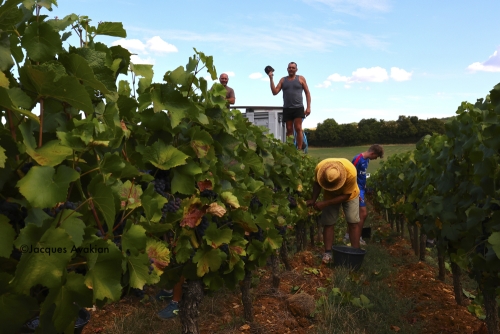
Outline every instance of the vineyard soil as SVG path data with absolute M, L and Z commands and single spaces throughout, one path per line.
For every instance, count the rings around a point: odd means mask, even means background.
M 393 234 L 386 225 L 380 225 L 367 248 L 368 252 L 383 258 L 387 266 L 392 268 L 387 276 L 380 278 L 384 273 L 376 273 L 369 263 L 365 263 L 359 274 L 348 273 L 338 269 L 321 266 L 318 255 L 322 249 L 317 248 L 295 254 L 291 260 L 292 271 L 286 272 L 281 268 L 281 284 L 278 292 L 272 293 L 272 277 L 271 266 L 259 269 L 254 274 L 252 293 L 254 297 L 253 306 L 255 323 L 245 325 L 239 291 L 235 292 L 224 290 L 206 295 L 200 308 L 200 330 L 204 333 L 331 333 L 334 324 L 327 322 L 319 307 L 315 317 L 294 317 L 287 308 L 286 299 L 294 294 L 304 292 L 314 297 L 317 302 L 325 293 L 323 286 L 329 290 L 333 286 L 344 288 L 348 285 L 339 285 L 335 278 L 346 276 L 351 281 L 357 280 L 358 285 L 365 295 L 373 293 L 375 297 L 370 296 L 370 301 L 376 305 L 364 318 L 369 320 L 374 318 L 377 323 L 360 323 L 352 327 L 352 332 L 378 333 L 383 332 L 420 333 L 485 333 L 484 323 L 468 312 L 466 307 L 455 305 L 452 286 L 448 282 L 452 279 L 449 273 L 446 284 L 437 280 L 437 267 L 420 262 L 414 254 L 408 241 Z M 92 319 L 83 334 L 102 333 L 180 333 L 180 323 L 177 319 L 166 322 L 156 318 L 156 312 L 166 305 L 154 302 L 142 303 L 135 297 L 128 297 L 118 303 L 92 312 Z M 381 284 L 394 293 L 398 300 L 387 301 L 383 303 L 400 302 L 411 307 L 407 310 L 396 310 L 398 319 L 392 323 L 384 323 L 391 320 L 376 312 L 378 308 L 376 297 L 379 293 L 380 285 L 376 284 Z M 373 225 L 381 217 L 375 217 L 371 219 Z M 149 292 L 152 296 L 156 292 L 152 289 Z M 357 312 L 353 313 L 353 317 L 357 317 Z

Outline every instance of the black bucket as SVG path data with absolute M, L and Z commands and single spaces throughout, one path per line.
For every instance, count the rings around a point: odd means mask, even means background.
M 76 320 L 74 328 L 74 334 L 81 334 L 83 330 L 83 328 L 87 325 L 90 320 L 90 313 L 85 309 L 83 308 L 79 310 L 78 317 Z M 22 329 L 22 333 L 25 334 L 34 333 L 39 324 L 39 318 L 38 316 L 25 323 L 23 330 Z
M 332 246 L 333 254 L 333 264 L 336 268 L 336 266 L 340 266 L 352 268 L 353 270 L 357 270 L 361 267 L 366 251 L 362 249 L 350 247 L 350 246 Z
M 371 227 L 363 227 L 361 237 L 365 239 L 371 238 Z

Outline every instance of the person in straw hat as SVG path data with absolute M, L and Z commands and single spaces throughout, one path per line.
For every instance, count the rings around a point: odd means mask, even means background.
M 322 255 L 324 264 L 331 262 L 332 256 L 332 248 L 334 237 L 334 225 L 339 216 L 340 208 L 342 206 L 347 222 L 350 240 L 352 247 L 359 248 L 361 231 L 358 224 L 360 220 L 359 213 L 359 195 L 360 193 L 357 182 L 357 171 L 353 164 L 348 160 L 343 158 L 330 158 L 321 161 L 315 168 L 315 181 L 313 187 L 313 194 L 312 199 L 307 201 L 307 205 L 312 206 L 316 209 L 322 211 L 320 222 L 324 227 L 323 232 L 323 238 L 326 252 Z M 316 202 L 323 188 L 324 193 L 323 196 L 323 201 Z

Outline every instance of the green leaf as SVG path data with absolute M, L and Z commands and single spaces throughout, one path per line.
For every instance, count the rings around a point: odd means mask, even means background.
M 153 284 L 159 282 L 159 278 L 156 274 L 154 280 L 149 273 L 150 262 L 147 254 L 139 254 L 136 256 L 127 256 L 127 264 L 130 280 L 130 285 L 132 288 L 143 289 L 145 284 Z
M 232 236 L 232 230 L 228 228 L 224 228 L 220 229 L 217 228 L 217 224 L 211 222 L 206 230 L 203 239 L 206 240 L 207 244 L 213 248 L 217 248 L 223 244 L 229 244 L 231 240 Z
M 38 308 L 38 304 L 35 298 L 29 296 L 10 293 L 5 293 L 0 296 L 0 322 L 2 325 L 2 333 L 18 333 L 19 329 L 31 318 Z
M 174 175 L 172 181 L 172 193 L 180 192 L 178 193 L 189 195 L 195 193 L 194 183 L 195 185 L 195 176 L 201 174 L 202 170 L 198 164 L 189 159 L 187 164 L 174 168 Z
M 159 140 L 153 144 L 154 145 L 149 146 L 144 150 L 143 159 L 150 162 L 155 166 L 163 170 L 168 170 L 174 167 L 186 164 L 186 160 L 189 156 L 185 154 L 171 145 L 166 146 L 164 142 Z
M 126 38 L 127 36 L 126 32 L 123 27 L 123 24 L 120 22 L 101 22 L 98 26 L 96 31 L 95 34 L 98 35 L 104 35 L 118 37 Z
M 29 110 L 25 110 L 19 107 L 22 102 L 13 100 L 11 95 L 8 93 L 12 90 L 8 90 L 3 87 L 0 87 L 0 106 L 1 106 L 9 110 L 10 110 L 16 114 L 19 114 L 20 117 L 26 116 L 32 120 L 39 124 L 39 120 L 37 116 L 30 111 Z
M 62 42 L 58 33 L 54 30 L 50 24 L 43 22 L 32 21 L 26 29 L 24 34 L 21 38 L 21 44 L 23 48 L 25 48 L 28 57 L 35 61 L 40 62 L 48 61 L 54 58 L 54 56 L 62 51 Z
M 79 80 L 76 77 L 64 76 L 55 82 L 56 73 L 52 71 L 44 71 L 26 65 L 24 68 L 27 74 L 38 94 L 45 97 L 49 97 L 66 102 L 75 108 L 82 110 L 89 114 L 93 113 L 94 109 L 89 95 L 84 86 L 80 84 Z
M 224 201 L 227 204 L 233 207 L 234 208 L 239 208 L 240 206 L 239 202 L 236 196 L 235 196 L 230 192 L 223 192 L 221 195 L 221 197 Z
M 192 261 L 197 264 L 197 276 L 202 277 L 210 271 L 215 271 L 219 269 L 222 262 L 220 255 L 220 249 L 209 249 L 201 248 L 197 250 L 197 251 Z
M 49 307 L 54 303 L 56 307 L 52 316 L 52 323 L 58 332 L 64 332 L 76 319 L 79 311 L 81 307 L 92 307 L 92 291 L 85 284 L 83 275 L 72 272 L 67 275 L 65 284 L 54 288 L 50 289 L 48 294 L 42 306 L 42 313 L 49 311 Z
M 62 229 L 51 227 L 42 236 L 39 241 L 33 244 L 33 252 L 27 252 L 23 254 L 17 267 L 15 276 L 12 282 L 15 291 L 29 295 L 29 289 L 38 283 L 49 288 L 60 286 L 63 274 L 66 270 L 66 266 L 73 255 L 71 251 L 74 244 L 71 240 L 69 235 Z
M 60 57 L 60 61 L 65 67 L 69 74 L 74 76 L 84 84 L 102 92 L 103 94 L 107 94 L 111 93 L 105 85 L 96 78 L 92 69 L 89 65 L 86 59 L 81 56 L 77 54 L 70 54 Z
M 198 158 L 202 158 L 206 156 L 213 142 L 212 138 L 208 132 L 204 130 L 201 130 L 197 127 L 192 129 L 190 133 L 191 139 L 190 145 L 195 152 Z
M 64 229 L 71 238 L 76 247 L 80 247 L 82 244 L 85 232 L 84 230 L 86 226 L 81 218 L 82 214 L 79 213 L 72 210 L 62 210 L 58 215 L 54 221 L 59 221 L 59 218 L 61 218 L 61 223 L 60 227 Z
M 10 224 L 9 222 L 9 218 L 2 214 L 0 214 L 0 257 L 9 258 L 13 250 L 13 243 L 16 236 L 16 232 Z
M 66 146 L 61 145 L 60 140 L 53 140 L 48 142 L 47 142 L 41 147 L 33 150 L 33 148 L 28 146 L 26 140 L 25 142 L 27 150 L 26 152 L 39 164 L 42 166 L 49 166 L 53 167 L 58 165 L 64 161 L 67 157 L 72 155 L 73 151 L 72 149 Z
M 29 202 L 32 206 L 42 208 L 52 208 L 56 203 L 65 201 L 70 183 L 77 180 L 80 175 L 74 170 L 61 164 L 57 169 L 57 173 L 53 167 L 44 166 L 40 167 L 36 166 L 32 167 L 26 176 L 21 179 L 17 184 L 21 193 Z
M 125 252 L 129 249 L 134 255 L 138 254 L 138 251 L 145 249 L 147 239 L 146 234 L 146 230 L 142 226 L 138 225 L 133 225 L 122 235 L 122 251 Z
M 255 174 L 257 176 L 261 176 L 265 173 L 264 172 L 262 161 L 260 157 L 254 152 L 252 151 L 248 151 L 244 158 L 242 162 L 247 166 L 250 167 Z
M 488 239 L 488 242 L 494 247 L 492 247 L 494 251 L 498 258 L 500 258 L 500 232 L 493 232 Z
M 7 89 L 9 88 L 9 84 L 10 84 L 8 79 L 3 72 L 0 72 L 0 87 L 7 88 Z
M 5 153 L 5 149 L 4 148 L 0 146 L 0 168 L 5 168 L 5 162 L 7 161 L 7 157 Z
M 113 191 L 118 194 L 119 198 L 121 202 L 121 210 L 129 209 L 133 209 L 141 206 L 142 205 L 141 201 L 142 189 L 140 185 L 133 185 L 132 182 L 127 180 L 124 184 L 120 180 L 112 186 Z
M 92 197 L 92 203 L 94 204 L 95 208 L 99 210 L 103 216 L 107 225 L 109 231 L 113 230 L 115 216 L 116 212 L 115 204 L 112 190 L 105 185 L 104 183 L 100 182 L 90 183 L 89 190 Z
M 87 254 L 89 269 L 85 277 L 85 283 L 89 288 L 93 290 L 93 300 L 104 300 L 108 298 L 113 301 L 119 300 L 121 295 L 122 287 L 120 282 L 122 274 L 122 259 L 123 257 L 121 252 L 112 241 L 109 240 L 105 241 L 101 239 L 94 242 L 93 246 L 102 249 L 106 249 L 109 251 L 98 254 Z

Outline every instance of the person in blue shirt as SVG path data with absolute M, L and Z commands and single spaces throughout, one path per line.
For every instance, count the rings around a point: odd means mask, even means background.
M 383 146 L 375 144 L 368 148 L 368 150 L 357 155 L 352 159 L 352 162 L 355 167 L 357 171 L 357 183 L 360 191 L 359 200 L 360 200 L 359 207 L 359 215 L 360 219 L 359 226 L 359 230 L 362 230 L 365 221 L 367 216 L 367 210 L 365 201 L 366 183 L 366 176 L 368 167 L 370 160 L 374 160 L 378 158 L 382 158 L 384 153 Z M 343 239 L 349 240 L 349 235 L 347 232 Z M 362 238 L 360 238 L 360 244 L 364 245 L 366 244 Z

